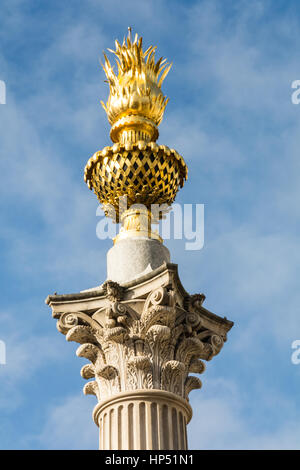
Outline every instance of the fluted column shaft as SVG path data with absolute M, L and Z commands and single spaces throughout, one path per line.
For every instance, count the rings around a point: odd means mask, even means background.
M 97 405 L 94 411 L 94 419 L 99 428 L 99 449 L 104 450 L 183 450 L 187 449 L 187 436 L 186 427 L 192 416 L 192 410 L 187 401 L 180 398 L 172 393 L 159 390 L 139 390 L 131 392 L 121 393 Z

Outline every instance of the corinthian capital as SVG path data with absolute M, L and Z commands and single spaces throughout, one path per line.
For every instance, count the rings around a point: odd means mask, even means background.
M 205 298 L 203 294 L 189 296 L 184 290 L 179 280 L 176 265 L 166 265 L 139 280 L 139 283 L 123 286 L 107 281 L 98 291 L 75 294 L 75 302 L 66 296 L 52 296 L 47 299 L 57 320 L 58 330 L 65 335 L 67 340 L 81 343 L 76 354 L 87 359 L 91 362 L 82 368 L 81 375 L 87 380 L 93 379 L 84 386 L 84 393 L 96 395 L 99 401 L 105 400 L 121 392 L 139 390 L 164 390 L 187 400 L 191 390 L 200 388 L 202 384 L 199 378 L 188 374 L 202 374 L 205 370 L 204 361 L 209 361 L 222 349 L 228 331 L 233 323 L 203 308 L 202 304 Z

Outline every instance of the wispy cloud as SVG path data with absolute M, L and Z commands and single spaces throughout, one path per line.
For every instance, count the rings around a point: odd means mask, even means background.
M 74 395 L 63 399 L 59 405 L 53 406 L 48 410 L 46 421 L 40 434 L 36 436 L 26 436 L 23 443 L 27 443 L 26 447 L 31 444 L 34 448 L 51 450 L 60 449 L 74 450 L 83 449 L 88 449 L 92 450 L 98 448 L 99 430 L 92 420 L 92 413 L 93 405 L 92 400 L 81 395 Z

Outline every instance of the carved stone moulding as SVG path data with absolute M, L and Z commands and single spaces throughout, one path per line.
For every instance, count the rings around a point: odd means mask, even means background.
M 115 282 L 107 281 L 97 289 L 69 295 L 57 296 L 49 296 L 46 301 L 52 308 L 53 315 L 57 320 L 58 330 L 65 335 L 68 341 L 74 341 L 80 344 L 76 354 L 91 361 L 81 369 L 81 376 L 89 381 L 84 388 L 84 393 L 96 395 L 99 403 L 94 412 L 96 423 L 101 426 L 100 433 L 100 448 L 141 448 L 155 438 L 141 428 L 137 437 L 130 441 L 130 434 L 122 444 L 111 434 L 112 422 L 122 422 L 122 430 L 131 425 L 142 426 L 147 414 L 154 427 L 162 426 L 160 441 L 151 442 L 160 449 L 165 449 L 175 446 L 186 448 L 186 425 L 192 416 L 188 400 L 191 390 L 201 388 L 202 382 L 193 374 L 202 374 L 205 370 L 205 361 L 209 361 L 220 352 L 233 323 L 210 312 L 202 306 L 205 299 L 204 294 L 189 295 L 184 289 L 179 279 L 176 265 L 166 263 L 150 273 L 121 286 Z M 173 426 L 183 426 L 183 438 L 176 434 L 169 435 Z M 172 427 L 164 426 L 165 420 Z

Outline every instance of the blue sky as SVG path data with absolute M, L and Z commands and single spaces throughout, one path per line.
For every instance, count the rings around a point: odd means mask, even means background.
M 157 44 L 159 53 L 174 63 L 162 89 L 170 98 L 160 130 L 159 142 L 174 148 L 183 155 L 189 167 L 189 179 L 176 202 L 205 204 L 205 244 L 201 252 L 184 251 L 185 240 L 167 241 L 173 262 L 178 263 L 182 283 L 190 293 L 205 292 L 207 308 L 234 321 L 235 325 L 221 354 L 206 366 L 202 390 L 190 393 L 194 416 L 189 426 L 189 444 L 191 449 L 300 449 L 300 367 L 291 363 L 291 342 L 300 338 L 299 247 L 300 107 L 291 103 L 291 82 L 300 78 L 300 5 L 298 1 L 227 1 L 127 0 L 57 2 L 1 0 L 0 37 L 0 79 L 6 82 L 7 103 L 0 106 L 1 303 L 0 310 L 0 339 L 7 345 L 7 364 L 0 367 L 0 449 L 96 449 L 98 444 L 98 431 L 90 416 L 96 400 L 82 395 L 84 381 L 78 372 L 85 361 L 75 356 L 76 345 L 68 342 L 57 331 L 48 306 L 43 303 L 48 294 L 76 292 L 103 283 L 106 275 L 106 252 L 113 243 L 96 238 L 96 198 L 83 183 L 83 169 L 90 155 L 110 144 L 108 122 L 100 104 L 109 94 L 99 62 L 104 49 L 113 46 L 115 38 L 122 39 L 129 25 L 144 38 L 144 45 Z

